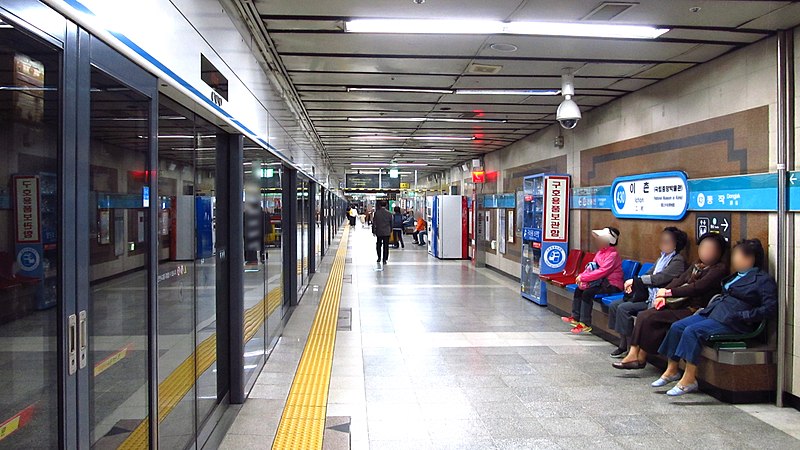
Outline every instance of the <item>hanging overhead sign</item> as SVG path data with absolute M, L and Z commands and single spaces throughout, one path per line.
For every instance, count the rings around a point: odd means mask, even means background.
M 672 171 L 615 178 L 611 188 L 612 198 L 611 206 L 613 214 L 619 218 L 666 220 L 681 220 L 686 214 L 689 204 L 688 185 L 685 173 L 678 171 Z
M 570 181 L 569 177 L 551 175 L 544 178 L 544 198 L 543 239 L 552 242 L 567 242 L 568 238 L 567 235 L 568 229 Z

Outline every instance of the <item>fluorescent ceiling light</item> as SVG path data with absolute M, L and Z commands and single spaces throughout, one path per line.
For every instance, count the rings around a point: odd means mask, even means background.
M 649 39 L 654 39 L 669 31 L 669 28 L 658 28 L 647 26 L 599 24 L 587 23 L 566 23 L 544 22 L 512 22 L 505 25 L 505 33 L 514 34 L 560 36 L 591 37 L 620 38 Z
M 347 92 L 355 92 L 359 91 L 366 92 L 393 92 L 416 93 L 448 94 L 454 93 L 454 91 L 450 89 L 439 89 L 417 88 L 394 88 L 372 87 L 347 87 Z
M 525 90 L 501 89 L 460 89 L 455 92 L 455 94 L 466 95 L 514 95 L 537 96 L 553 96 L 561 94 L 560 89 L 529 89 Z
M 345 22 L 345 32 L 368 33 L 423 33 L 446 34 L 492 34 L 501 33 L 503 28 L 503 22 L 486 20 L 442 20 L 420 19 L 356 19 Z
M 476 138 L 472 136 L 467 137 L 463 136 L 392 136 L 369 135 L 365 136 L 349 136 L 353 139 L 374 140 L 445 140 L 468 141 L 474 140 Z
M 380 167 L 387 166 L 385 167 L 396 166 L 426 166 L 429 164 L 423 163 L 394 163 L 372 162 L 353 162 L 350 166 L 364 166 L 373 167 L 377 166 Z
M 416 93 L 445 94 L 490 95 L 543 95 L 547 96 L 552 95 L 558 95 L 562 92 L 558 89 L 457 89 L 453 90 L 449 89 L 408 88 L 362 87 L 347 87 L 348 92 L 360 91 L 363 92 L 393 92 Z
M 346 120 L 354 122 L 437 122 L 460 123 L 505 123 L 508 121 L 504 119 L 451 118 L 441 118 L 437 117 L 433 118 L 415 117 L 350 117 Z
M 345 31 L 357 33 L 437 34 L 510 34 L 556 36 L 597 37 L 615 38 L 654 39 L 669 31 L 669 28 L 659 28 L 648 26 L 596 24 L 591 23 L 525 22 L 505 22 L 489 20 L 414 19 L 358 19 L 345 22 Z

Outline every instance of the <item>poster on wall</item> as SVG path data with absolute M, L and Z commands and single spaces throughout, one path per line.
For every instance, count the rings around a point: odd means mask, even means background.
M 506 254 L 506 214 L 504 209 L 498 209 L 497 212 L 498 235 L 497 239 L 498 251 L 502 254 Z
M 687 178 L 685 173 L 678 171 L 672 171 L 615 178 L 611 190 L 613 198 L 612 203 L 612 213 L 619 218 L 662 220 L 681 220 L 686 214 L 688 207 L 688 199 Z
M 39 192 L 39 179 L 35 176 L 25 176 L 19 175 L 13 177 L 14 181 L 16 232 L 16 243 L 37 243 L 41 241 L 40 213 L 39 201 L 40 199 Z
M 507 242 L 513 243 L 515 239 L 515 210 L 508 210 L 507 213 L 508 216 L 507 221 Z
M 102 245 L 109 244 L 110 242 L 110 210 L 104 209 L 99 211 L 99 216 L 98 220 L 99 226 L 98 243 Z
M 487 241 L 491 241 L 490 230 L 490 215 L 488 211 L 487 211 L 485 215 L 484 234 L 484 240 Z
M 568 238 L 568 226 L 569 210 L 570 180 L 568 176 L 545 176 L 544 199 L 543 240 L 550 242 L 567 242 Z
M 137 211 L 137 243 L 143 243 L 145 240 L 145 215 L 143 211 Z

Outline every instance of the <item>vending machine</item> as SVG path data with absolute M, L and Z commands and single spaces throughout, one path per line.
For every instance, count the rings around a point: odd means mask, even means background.
M 432 216 L 429 237 L 429 253 L 440 259 L 468 259 L 468 206 L 466 197 L 459 195 L 437 195 L 432 198 L 431 211 Z
M 566 174 L 539 174 L 525 177 L 523 181 L 523 200 L 521 267 L 521 296 L 540 305 L 547 305 L 546 290 L 543 282 L 538 275 L 557 273 L 562 271 L 566 262 L 568 251 L 570 177 Z

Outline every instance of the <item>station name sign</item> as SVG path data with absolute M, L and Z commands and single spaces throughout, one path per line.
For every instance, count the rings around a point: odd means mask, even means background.
M 665 220 L 681 220 L 688 210 L 689 202 L 688 181 L 685 173 L 678 171 L 671 171 L 615 178 L 611 188 L 612 197 L 611 206 L 614 216 L 619 218 Z

